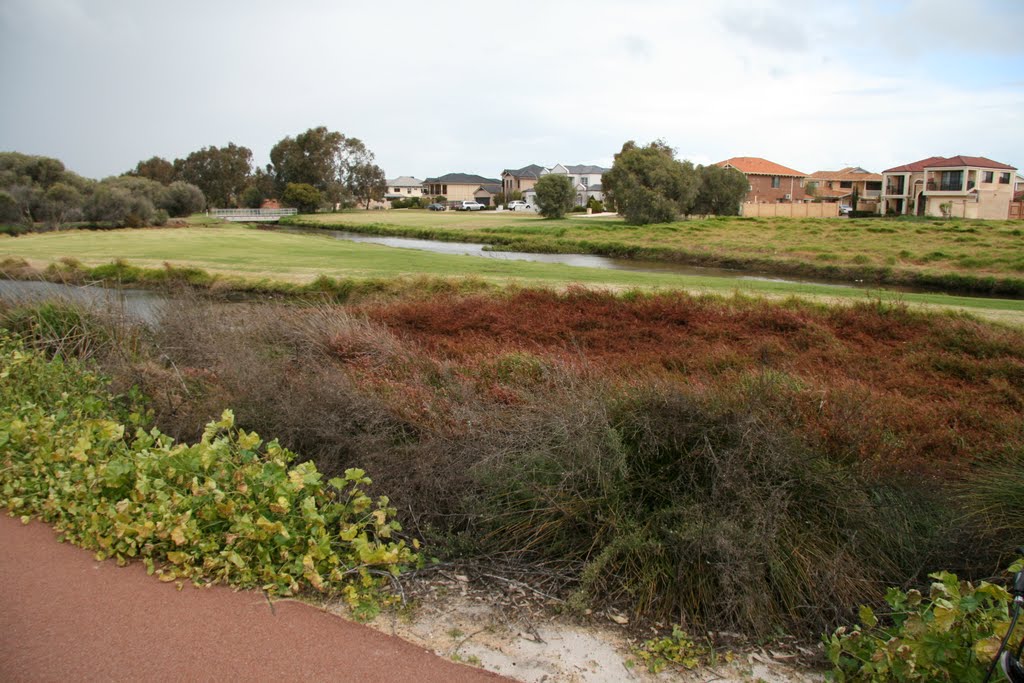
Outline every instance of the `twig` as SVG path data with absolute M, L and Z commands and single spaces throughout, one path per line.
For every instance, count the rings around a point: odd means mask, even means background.
M 528 585 L 522 582 L 492 574 L 482 573 L 481 576 L 497 580 L 526 589 L 540 596 L 559 603 L 564 603 L 564 600 L 543 592 Z

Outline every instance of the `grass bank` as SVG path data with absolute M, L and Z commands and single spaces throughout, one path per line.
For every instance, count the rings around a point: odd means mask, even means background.
M 370 233 L 490 244 L 508 250 L 587 254 L 672 261 L 694 265 L 770 272 L 785 275 L 930 287 L 943 291 L 1024 297 L 1024 221 L 984 221 L 953 219 L 804 219 L 719 217 L 640 227 L 628 226 L 619 218 L 574 216 L 557 222 L 530 214 L 495 212 L 472 214 L 402 210 L 305 215 L 285 220 L 289 224 L 339 228 Z
M 699 293 L 745 293 L 780 298 L 798 296 L 827 301 L 901 300 L 911 304 L 963 309 L 1011 323 L 1024 324 L 1024 301 L 930 294 L 872 291 L 840 286 L 800 284 L 760 280 L 621 271 L 438 254 L 222 224 L 215 226 L 139 230 L 87 231 L 35 234 L 14 238 L 0 238 L 0 268 L 10 277 L 16 277 L 147 285 L 173 281 L 218 291 L 326 295 L 342 302 L 355 293 L 389 292 L 420 288 L 427 290 L 473 290 L 507 286 L 540 286 L 562 288 L 575 284 L 622 290 L 684 290 Z
M 153 331 L 129 334 L 70 315 L 0 308 L 0 324 L 48 353 L 86 353 L 112 377 L 116 393 L 133 386 L 146 395 L 159 427 L 178 439 L 201 439 L 204 424 L 232 405 L 240 428 L 278 435 L 283 446 L 313 459 L 326 477 L 358 464 L 374 474 L 374 491 L 399 501 L 402 526 L 447 559 L 484 558 L 565 597 L 572 608 L 626 608 L 640 620 L 670 620 L 696 630 L 707 626 L 764 636 L 782 631 L 810 635 L 847 620 L 858 603 L 878 600 L 888 585 L 912 585 L 934 568 L 947 567 L 969 576 L 991 576 L 1021 530 L 1012 503 L 1021 494 L 1000 475 L 1016 466 L 1024 444 L 1024 333 L 956 315 L 925 314 L 882 302 L 838 307 L 673 293 L 612 293 L 572 289 L 421 296 L 345 306 L 216 305 L 186 300 L 168 308 Z

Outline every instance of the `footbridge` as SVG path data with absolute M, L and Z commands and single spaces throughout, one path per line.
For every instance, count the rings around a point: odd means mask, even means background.
M 232 222 L 277 222 L 281 217 L 295 215 L 298 209 L 292 208 L 279 208 L 271 209 L 267 208 L 265 209 L 211 209 L 208 214 L 213 217 Z

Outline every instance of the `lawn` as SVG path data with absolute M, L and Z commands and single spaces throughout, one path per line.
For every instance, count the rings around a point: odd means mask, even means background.
M 729 294 L 736 291 L 772 297 L 802 296 L 820 300 L 863 300 L 870 297 L 897 298 L 912 304 L 928 304 L 967 310 L 1015 324 L 1024 324 L 1024 301 L 950 296 L 938 294 L 882 293 L 839 286 L 798 284 L 770 281 L 606 270 L 563 265 L 448 255 L 341 241 L 315 235 L 297 235 L 227 224 L 214 227 L 94 231 L 81 230 L 32 234 L 19 237 L 0 237 L 0 259 L 24 259 L 38 267 L 68 256 L 91 266 L 106 264 L 120 258 L 135 266 L 159 268 L 165 264 L 196 267 L 218 275 L 232 275 L 251 280 L 271 280 L 296 283 L 310 282 L 319 275 L 356 279 L 422 276 L 445 278 L 473 277 L 497 284 L 563 287 L 574 283 L 614 289 L 671 289 Z M 496 220 L 490 216 L 458 216 L 446 219 L 473 221 Z M 546 224 L 533 218 L 514 218 L 525 226 Z
M 460 213 L 398 210 L 300 216 L 292 222 L 371 232 L 489 243 L 513 250 L 592 254 L 663 259 L 707 266 L 720 266 L 836 278 L 860 279 L 882 283 L 931 285 L 963 291 L 1024 296 L 1024 221 L 978 221 L 955 219 L 801 219 L 721 217 L 639 227 L 625 225 L 620 218 L 576 216 L 554 222 L 532 214 L 501 212 Z

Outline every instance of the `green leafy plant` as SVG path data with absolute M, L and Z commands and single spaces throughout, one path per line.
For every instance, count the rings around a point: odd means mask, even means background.
M 840 682 L 927 681 L 955 681 L 961 683 L 980 683 L 1010 625 L 1008 613 L 1011 596 L 1002 586 L 983 581 L 975 585 L 947 572 L 931 574 L 933 581 L 927 598 L 918 590 L 903 591 L 891 587 L 885 599 L 892 611 L 880 619 L 870 607 L 862 606 L 859 613 L 860 623 L 851 629 L 841 627 L 824 639 L 828 657 L 833 666 L 829 679 Z M 1014 648 L 1022 638 L 1018 630 L 1009 643 Z M 1009 570 L 1016 571 L 1024 566 L 1024 560 L 1019 560 Z
M 652 673 L 659 673 L 670 666 L 680 667 L 686 669 L 693 669 L 705 663 L 713 657 L 714 653 L 708 646 L 699 644 L 690 637 L 688 633 L 678 626 L 674 626 L 671 635 L 658 639 L 651 639 L 646 641 L 632 652 L 647 668 Z
M 198 444 L 178 443 L 155 429 L 144 431 L 144 416 L 130 405 L 115 414 L 101 378 L 83 370 L 76 362 L 49 361 L 4 334 L 0 336 L 0 504 L 27 521 L 33 514 L 54 525 L 67 541 L 96 551 L 97 559 L 114 558 L 122 564 L 136 557 L 164 581 L 187 579 L 197 583 L 222 582 L 241 587 L 259 587 L 271 594 L 290 595 L 304 589 L 341 594 L 359 616 L 369 616 L 390 599 L 383 592 L 391 577 L 420 558 L 396 533 L 401 530 L 387 496 L 373 500 L 363 491 L 371 483 L 364 471 L 354 468 L 326 482 L 312 462 L 293 463 L 297 456 L 274 441 L 266 443 L 256 434 L 236 428 L 231 410 L 207 426 Z

